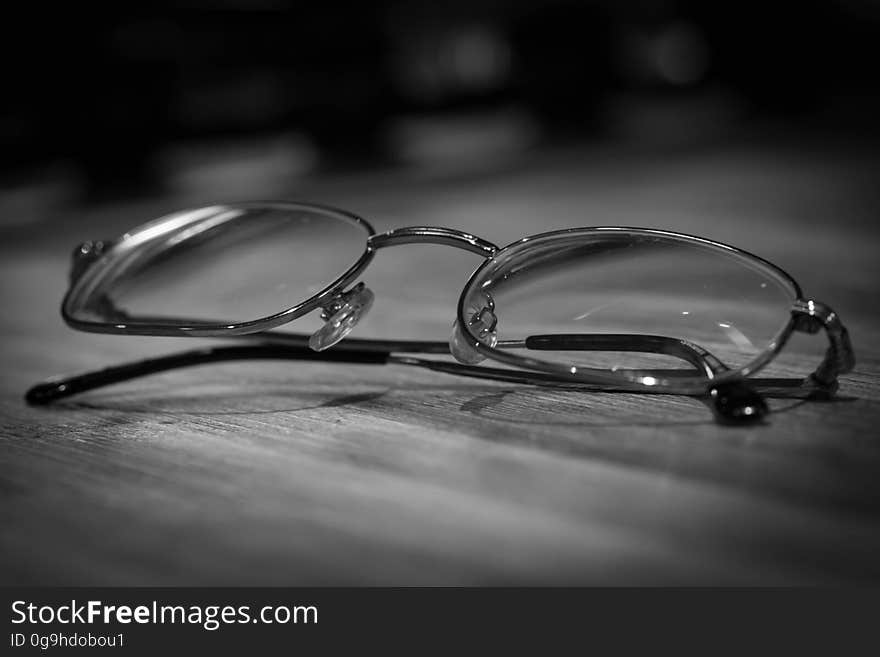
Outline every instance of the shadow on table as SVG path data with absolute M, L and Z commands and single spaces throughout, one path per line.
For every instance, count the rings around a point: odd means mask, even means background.
M 119 393 L 92 393 L 81 399 L 59 402 L 48 408 L 58 411 L 91 411 L 166 416 L 238 416 L 294 413 L 334 408 L 348 408 L 384 416 L 392 414 L 402 420 L 444 421 L 465 414 L 487 421 L 526 427 L 570 427 L 574 428 L 699 426 L 714 423 L 711 402 L 700 398 L 676 395 L 588 391 L 529 386 L 501 388 L 496 385 L 432 385 L 420 384 L 355 392 L 338 396 L 331 391 L 305 391 L 295 388 L 261 387 L 244 390 L 239 386 L 211 385 L 208 391 L 189 385 L 175 393 L 166 387 Z M 770 410 L 769 419 L 749 427 L 772 424 L 773 418 L 807 404 L 855 401 L 855 397 L 836 397 L 829 400 L 774 397 L 768 399 Z M 291 405 L 292 398 L 301 403 Z

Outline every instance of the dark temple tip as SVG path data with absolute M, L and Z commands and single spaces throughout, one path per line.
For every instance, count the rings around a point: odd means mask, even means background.
M 762 421 L 769 412 L 766 402 L 763 397 L 746 383 L 742 382 L 734 382 L 713 387 L 709 395 L 713 403 L 713 407 L 717 420 L 723 424 L 735 425 L 754 424 Z
M 63 396 L 67 390 L 67 385 L 62 382 L 45 382 L 32 386 L 25 394 L 25 400 L 28 405 L 35 406 L 46 405 Z

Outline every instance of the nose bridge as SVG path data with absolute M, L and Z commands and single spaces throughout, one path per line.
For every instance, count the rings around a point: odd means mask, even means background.
M 371 236 L 368 240 L 368 245 L 372 250 L 403 244 L 439 244 L 459 248 L 488 258 L 493 256 L 499 249 L 496 245 L 476 236 L 454 229 L 439 227 L 404 227 Z

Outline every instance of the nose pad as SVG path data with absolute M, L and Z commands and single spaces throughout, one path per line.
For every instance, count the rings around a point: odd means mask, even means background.
M 453 326 L 449 342 L 450 351 L 457 361 L 464 364 L 477 364 L 485 360 L 485 356 L 476 349 L 474 339 L 469 334 L 475 334 L 481 343 L 494 348 L 497 343 L 497 318 L 494 312 L 494 301 L 488 293 L 484 293 L 485 297 L 484 304 L 471 305 L 465 313 L 471 333 L 466 332 L 456 320 Z
M 309 345 L 312 350 L 320 352 L 333 346 L 343 339 L 369 311 L 374 301 L 374 293 L 361 282 L 352 289 L 336 296 L 322 310 L 321 317 L 326 323 L 309 338 Z

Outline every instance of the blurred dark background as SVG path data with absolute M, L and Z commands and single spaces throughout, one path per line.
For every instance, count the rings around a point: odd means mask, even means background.
M 0 186 L 7 195 L 27 190 L 79 200 L 153 193 L 168 186 L 222 187 L 225 182 L 267 176 L 284 179 L 322 171 L 380 166 L 451 164 L 498 158 L 559 142 L 610 140 L 665 144 L 711 140 L 747 122 L 773 121 L 804 126 L 803 131 L 872 131 L 877 119 L 880 3 L 872 0 L 830 0 L 793 3 L 745 1 L 596 0 L 397 2 L 364 3 L 225 0 L 114 4 L 91 13 L 77 2 L 64 8 L 37 6 L 3 23 L 4 94 L 0 123 Z

